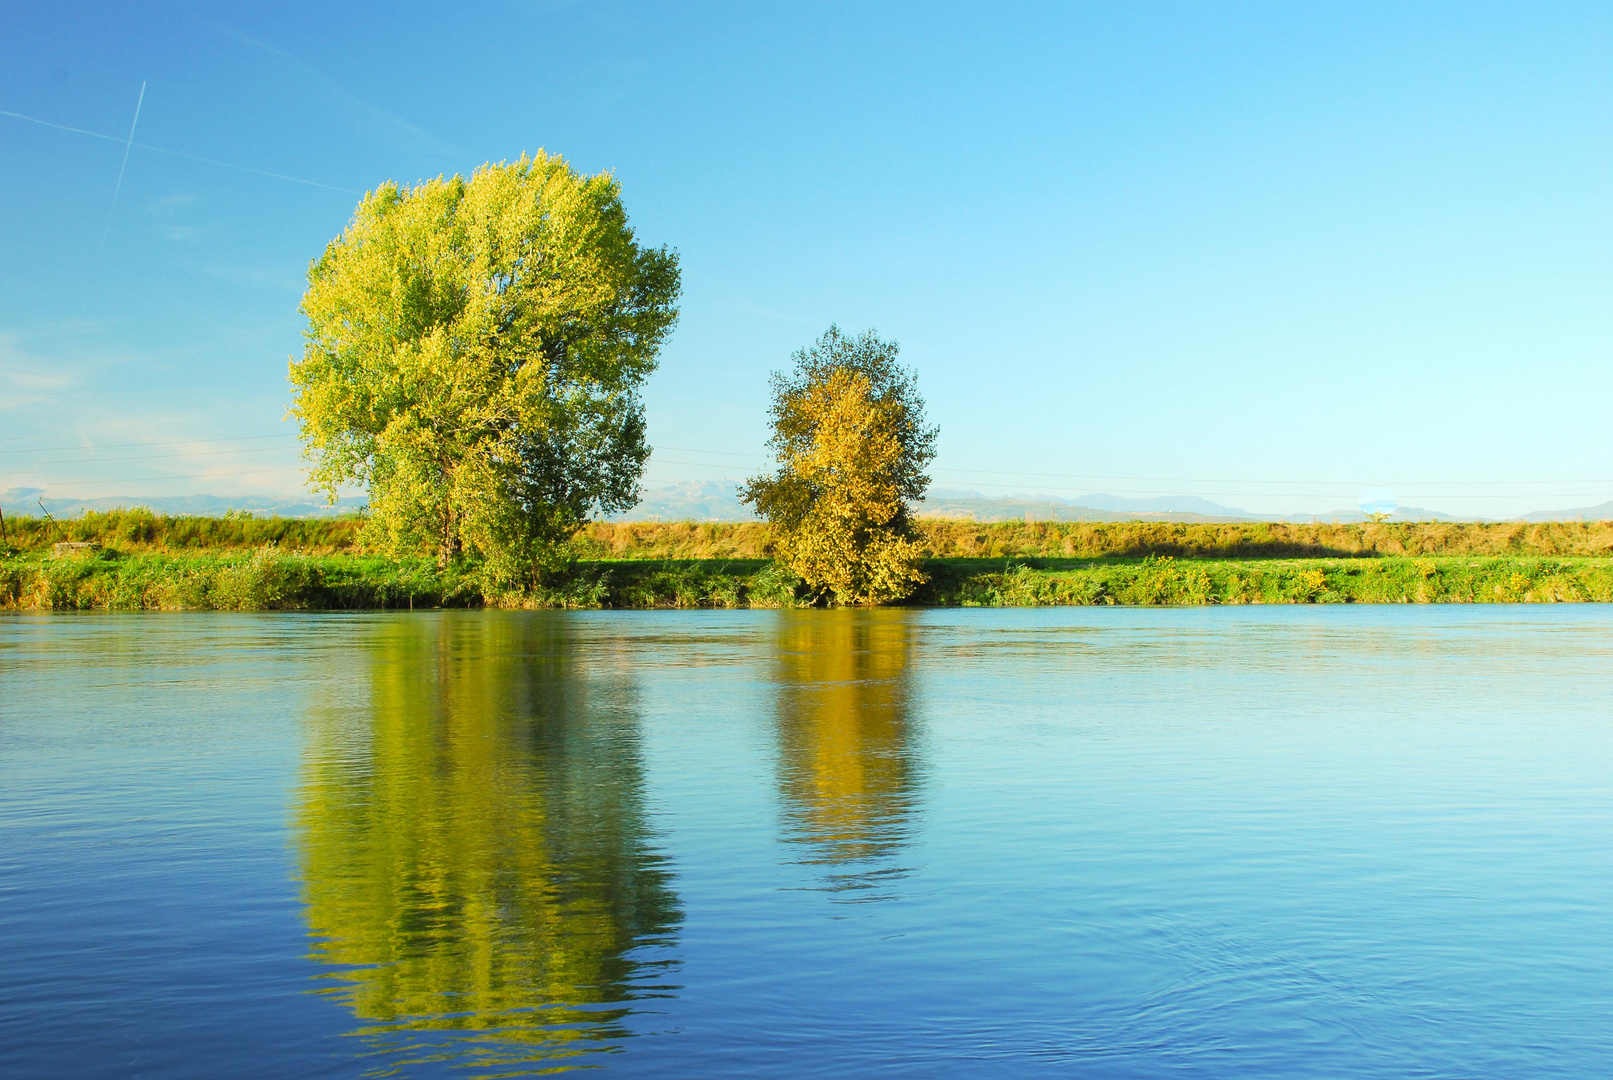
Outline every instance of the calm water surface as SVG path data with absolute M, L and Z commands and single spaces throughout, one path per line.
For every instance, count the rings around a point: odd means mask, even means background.
M 1603 1073 L 1613 1054 L 1613 610 L 1582 607 L 434 614 L 0 618 L 0 1074 L 8 1077 L 511 1076 L 584 1068 L 641 1077 L 1583 1077 Z

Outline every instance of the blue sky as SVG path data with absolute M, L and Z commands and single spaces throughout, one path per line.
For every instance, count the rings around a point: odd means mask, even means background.
M 1189 493 L 1257 511 L 1318 512 L 1353 506 L 1366 488 L 1391 488 L 1402 504 L 1488 517 L 1613 499 L 1613 6 L 1560 4 L 668 5 L 381 5 L 35 5 L 11 10 L 0 48 L 0 109 L 112 139 L 0 115 L 0 489 L 32 485 L 63 497 L 302 492 L 284 367 L 300 346 L 299 299 L 307 264 L 346 223 L 359 193 L 386 179 L 413 181 L 546 147 L 585 171 L 613 171 L 641 240 L 680 251 L 685 285 L 682 320 L 647 391 L 653 482 L 740 477 L 762 464 L 767 373 L 832 323 L 898 339 L 942 431 L 935 486 L 994 494 Z M 141 83 L 147 91 L 120 188 L 118 177 Z

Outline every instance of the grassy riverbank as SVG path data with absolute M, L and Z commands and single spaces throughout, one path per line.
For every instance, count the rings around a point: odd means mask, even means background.
M 794 583 L 769 562 L 771 532 L 764 523 L 598 523 L 581 530 L 574 543 L 578 560 L 570 573 L 530 591 L 511 593 L 486 586 L 473 565 L 439 568 L 430 558 L 390 558 L 365 548 L 362 520 L 168 516 L 135 510 L 87 514 L 71 520 L 9 519 L 0 552 L 0 608 L 30 610 L 296 610 L 474 606 L 627 608 L 784 606 L 797 602 Z M 911 601 L 924 606 L 990 605 L 1609 601 L 1613 599 L 1613 522 L 1288 524 L 1268 523 L 998 523 L 927 520 L 920 525 L 934 558 L 925 566 L 931 580 Z M 100 544 L 96 551 L 57 555 L 52 545 L 65 542 Z
M 484 588 L 473 567 L 438 567 L 428 559 L 395 559 L 363 554 L 299 554 L 264 546 L 254 551 L 128 552 L 111 549 L 58 559 L 43 549 L 0 557 L 0 608 L 16 610 L 306 610 L 491 606 L 597 608 L 779 607 L 797 603 L 794 582 L 765 559 L 611 559 L 579 561 L 560 581 L 522 593 L 502 593 Z M 1162 605 L 1166 604 L 1516 602 L 1613 601 L 1613 557 L 1446 556 L 1304 559 L 1191 559 L 1113 556 L 1099 559 L 934 559 L 925 567 L 931 578 L 911 602 L 929 606 Z
M 937 558 L 1085 559 L 1158 556 L 1234 559 L 1484 555 L 1497 556 L 1613 556 L 1613 522 L 1478 523 L 1446 522 L 1344 524 L 1115 522 L 1111 523 L 1039 522 L 978 523 L 966 521 L 926 519 L 917 523 L 929 550 Z M 8 517 L 0 551 L 34 552 L 58 542 L 95 542 L 132 554 L 255 550 L 264 546 L 306 554 L 365 554 L 362 518 L 307 519 L 162 515 L 136 509 L 88 514 L 65 520 Z M 574 544 L 584 560 L 762 560 L 770 555 L 771 531 L 765 523 L 594 523 L 579 531 Z

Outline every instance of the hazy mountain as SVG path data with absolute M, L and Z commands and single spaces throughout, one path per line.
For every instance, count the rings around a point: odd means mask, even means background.
M 1070 521 L 1170 520 L 1193 521 L 1218 520 L 1254 520 L 1257 516 L 1192 497 L 1133 500 L 1107 495 L 1071 500 L 1040 498 L 988 497 L 973 491 L 937 489 L 914 509 L 920 517 L 959 518 L 988 522 L 1024 519 L 1028 513 L 1035 520 Z M 738 480 L 696 481 L 645 489 L 639 505 L 610 519 L 618 521 L 751 521 L 756 517 L 737 497 Z
M 1259 514 L 1218 504 L 1197 496 L 1165 496 L 1143 499 L 1129 498 L 1102 493 L 1081 496 L 1072 500 L 987 497 L 975 492 L 943 492 L 932 494 L 917 508 L 918 516 L 945 517 L 970 517 L 983 522 L 1023 519 L 1028 513 L 1036 520 L 1089 521 L 1153 520 L 1174 521 L 1263 521 L 1354 523 L 1368 521 L 1367 515 L 1356 509 L 1310 514 Z M 1388 517 L 1390 522 L 1458 520 L 1449 515 L 1413 507 L 1401 507 Z
M 976 492 L 941 489 L 930 493 L 914 510 L 918 517 L 970 519 L 986 523 L 1029 518 L 1033 520 L 1098 522 L 1132 520 L 1177 521 L 1254 520 L 1255 516 L 1195 498 L 1133 500 L 1107 495 L 1072 500 L 1016 497 L 987 497 Z M 1093 505 L 1101 500 L 1104 505 Z
M 1347 509 L 1315 514 L 1258 514 L 1217 504 L 1196 496 L 1165 496 L 1148 499 L 1130 499 L 1101 493 L 1073 500 L 1079 505 L 1119 512 L 1127 512 L 1126 516 L 1135 516 L 1139 513 L 1166 512 L 1195 515 L 1205 519 L 1225 521 L 1262 520 L 1307 523 L 1314 520 L 1326 522 L 1351 523 L 1368 521 L 1368 516 L 1358 509 Z M 1413 507 L 1399 507 L 1388 517 L 1389 521 L 1456 521 L 1451 515 Z
M 640 502 L 633 508 L 608 519 L 615 521 L 752 521 L 756 519 L 749 507 L 739 501 L 737 491 L 740 482 L 732 479 L 709 481 L 690 481 L 672 485 L 643 489 Z
M 1521 520 L 1531 522 L 1584 520 L 1589 521 L 1613 520 L 1613 500 L 1591 507 L 1554 511 L 1540 511 L 1523 515 Z
M 217 516 L 228 510 L 247 511 L 260 516 L 323 517 L 357 513 L 365 504 L 363 500 L 345 501 L 332 508 L 320 500 L 290 500 L 268 496 L 240 495 L 235 496 L 195 495 L 169 496 L 108 496 L 85 499 L 43 498 L 43 488 L 15 488 L 0 492 L 0 508 L 7 516 L 36 517 L 46 513 L 54 517 L 70 517 L 90 510 L 99 511 L 144 507 L 158 513 Z
M 1270 519 L 1298 523 L 1308 523 L 1314 521 L 1345 524 L 1366 522 L 1370 517 L 1357 509 L 1342 509 L 1329 512 L 1314 514 L 1290 514 Z M 1459 519 L 1451 515 L 1413 507 L 1399 507 L 1386 519 L 1395 522 L 1447 521 L 1465 520 L 1470 521 L 1488 519 L 1463 518 Z
M 1176 495 L 1147 498 L 1131 498 L 1102 493 L 1090 494 L 1072 500 L 1075 505 L 1130 515 L 1141 513 L 1152 514 L 1188 514 L 1221 520 L 1255 520 L 1263 517 L 1240 509 L 1227 507 L 1197 496 Z
M 1137 499 L 1098 493 L 1073 499 L 986 496 L 974 491 L 938 489 L 914 508 L 917 516 L 995 522 L 1026 519 L 1050 521 L 1268 521 L 1357 523 L 1368 520 L 1358 509 L 1342 509 L 1316 514 L 1262 515 L 1218 504 L 1196 496 L 1167 496 Z M 155 497 L 107 496 L 86 499 L 42 498 L 44 511 L 61 518 L 92 511 L 143 506 L 160 513 L 217 516 L 228 510 L 249 511 L 260 516 L 321 517 L 355 513 L 364 507 L 361 499 L 329 507 L 321 501 L 247 495 L 225 496 L 205 494 Z M 611 521 L 755 521 L 755 515 L 737 498 L 738 479 L 694 481 L 645 489 L 639 504 Z M 14 488 L 0 492 L 0 510 L 6 517 L 40 517 L 43 488 Z M 1613 520 L 1613 500 L 1591 507 L 1530 513 L 1511 519 L 1531 522 Z M 1413 507 L 1400 507 L 1388 519 L 1396 522 L 1475 520 Z

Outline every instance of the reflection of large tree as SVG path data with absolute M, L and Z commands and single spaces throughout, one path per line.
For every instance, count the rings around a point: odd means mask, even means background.
M 317 711 L 296 814 L 307 916 L 318 960 L 344 967 L 339 977 L 356 1015 L 376 1023 L 369 1031 L 462 1029 L 505 1044 L 482 1046 L 488 1060 L 545 1056 L 615 1033 L 625 1000 L 641 990 L 644 973 L 629 950 L 669 938 L 679 916 L 667 875 L 645 837 L 641 760 L 631 692 L 619 670 L 580 671 L 570 653 L 566 621 L 491 613 L 382 623 L 367 642 L 368 708 Z
M 789 827 L 788 838 L 808 847 L 807 861 L 835 867 L 830 881 L 833 888 L 867 889 L 879 877 L 897 871 L 887 863 L 907 837 L 916 803 L 916 765 L 908 714 L 911 614 L 902 610 L 798 611 L 782 615 L 777 652 L 776 680 L 781 779 Z

